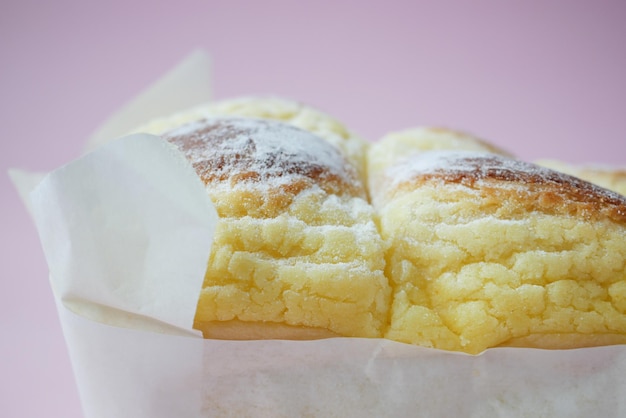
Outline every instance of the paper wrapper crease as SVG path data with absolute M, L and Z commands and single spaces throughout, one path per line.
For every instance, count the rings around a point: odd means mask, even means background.
M 153 118 L 208 101 L 210 90 L 207 56 L 199 52 L 191 55 L 187 60 L 102 127 L 89 143 L 93 152 L 45 176 L 14 171 L 11 176 L 24 198 L 34 189 L 26 203 L 35 219 L 50 269 L 51 281 L 86 417 L 302 417 L 459 416 L 479 417 L 502 416 L 607 416 L 626 416 L 626 346 L 616 346 L 569 350 L 546 350 L 511 348 L 491 349 L 477 356 L 427 349 L 379 339 L 338 338 L 312 341 L 233 341 L 205 340 L 191 328 L 217 217 L 205 188 L 185 159 L 174 147 L 152 135 L 137 134 L 100 145 Z

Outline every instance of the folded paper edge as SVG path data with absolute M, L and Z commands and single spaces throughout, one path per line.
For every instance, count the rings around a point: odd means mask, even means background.
M 148 134 L 131 134 L 113 141 L 96 150 L 78 158 L 67 164 L 62 166 L 51 172 L 43 175 L 38 175 L 36 179 L 31 179 L 32 175 L 18 170 L 13 173 L 24 195 L 25 203 L 31 205 L 31 216 L 39 234 L 47 261 L 48 255 L 47 247 L 42 238 L 41 207 L 38 203 L 43 202 L 49 203 L 55 199 L 50 199 L 50 194 L 42 194 L 41 189 L 49 187 L 50 183 L 58 182 L 59 176 L 66 176 L 73 167 L 89 164 L 89 159 L 98 153 L 103 153 L 112 159 L 117 159 L 125 150 L 136 149 L 137 145 L 150 145 L 149 149 L 158 150 L 157 155 L 167 155 L 169 159 L 176 156 L 176 160 L 172 164 L 176 172 L 183 170 L 197 183 L 193 188 L 195 197 L 201 193 L 202 204 L 210 205 L 209 212 L 203 209 L 199 212 L 197 198 L 194 204 L 195 210 L 185 210 L 186 214 L 197 220 L 201 219 L 204 226 L 210 225 L 211 232 L 205 235 L 212 238 L 217 216 L 214 207 L 209 197 L 204 190 L 204 186 L 191 165 L 180 151 L 173 145 L 157 136 Z M 202 334 L 192 329 L 193 315 L 187 323 L 189 327 L 183 326 L 179 323 L 161 320 L 144 315 L 140 311 L 120 309 L 114 306 L 106 306 L 108 310 L 118 317 L 116 322 L 128 322 L 131 316 L 137 317 L 132 321 L 136 324 L 147 324 L 152 330 L 177 329 L 173 332 L 160 332 L 174 335 L 186 331 L 185 336 L 196 336 Z M 98 300 L 79 296 L 62 290 L 61 281 L 52 279 L 56 277 L 66 277 L 61 272 L 50 269 L 50 283 L 57 303 L 65 303 L 70 300 L 69 305 L 88 307 L 87 311 L 98 312 L 102 318 L 107 318 L 103 314 L 105 307 Z M 200 281 L 197 288 L 200 293 L 200 287 L 206 265 L 206 260 L 202 259 L 202 274 L 198 275 Z M 144 165 L 140 164 L 130 171 L 142 172 Z M 107 325 L 107 321 L 98 321 Z M 95 171 L 97 176 L 101 172 Z M 190 188 L 183 188 L 189 192 Z M 211 218 L 209 222 L 205 217 Z M 199 296 L 195 295 L 194 300 Z
M 11 181 L 18 193 L 22 202 L 25 206 L 32 220 L 34 220 L 32 208 L 32 202 L 29 194 L 39 185 L 47 173 L 37 172 L 30 172 L 18 169 L 9 169 L 8 174 Z
M 140 330 L 146 332 L 154 332 L 167 335 L 197 338 L 202 338 L 202 332 L 191 329 L 187 329 L 178 327 L 172 324 L 166 323 L 150 317 L 118 309 L 83 299 L 67 297 L 58 300 L 64 307 L 82 318 L 105 325 L 128 329 Z

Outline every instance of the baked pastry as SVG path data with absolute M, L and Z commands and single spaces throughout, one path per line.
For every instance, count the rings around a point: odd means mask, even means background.
M 188 158 L 205 184 L 220 217 L 198 306 L 194 326 L 208 338 L 239 339 L 262 339 L 266 338 L 307 339 L 334 336 L 381 337 L 387 322 L 390 288 L 384 274 L 384 246 L 375 224 L 373 210 L 366 200 L 365 188 L 356 171 L 339 150 L 312 133 L 276 121 L 238 118 L 212 118 L 186 124 L 163 134 L 164 138 L 177 146 Z
M 486 152 L 509 156 L 509 153 L 482 139 L 470 134 L 461 131 L 437 127 L 418 127 L 389 133 L 369 147 L 367 159 L 367 172 L 368 184 L 372 198 L 377 195 L 384 170 L 388 167 L 417 153 L 434 150 L 462 150 Z
M 310 339 L 336 336 L 379 337 L 431 347 L 474 353 L 502 345 L 553 348 L 569 348 L 626 342 L 626 198 L 576 178 L 508 158 L 509 153 L 472 135 L 441 128 L 421 128 L 392 133 L 369 147 L 332 119 L 312 109 L 280 99 L 240 99 L 201 107 L 148 125 L 138 130 L 160 134 L 183 150 L 207 186 L 220 217 L 194 324 L 208 338 L 239 339 Z M 368 183 L 373 205 L 368 202 Z
M 389 242 L 386 271 L 393 289 L 390 326 L 385 338 L 424 346 L 475 353 L 501 345 L 549 348 L 567 348 L 626 343 L 626 198 L 576 178 L 544 168 L 493 154 L 469 152 L 432 151 L 417 154 L 390 167 L 385 171 L 378 206 L 382 237 Z
M 585 180 L 626 196 L 626 167 L 619 167 L 604 165 L 575 165 L 555 160 L 543 159 L 545 160 L 538 160 L 536 164 L 546 167 L 571 175 L 578 177 Z
M 245 97 L 212 103 L 183 111 L 169 117 L 154 120 L 136 129 L 135 132 L 141 132 L 159 135 L 169 130 L 186 123 L 210 117 L 223 116 L 238 116 L 248 118 L 260 118 L 281 121 L 316 134 L 341 150 L 351 163 L 356 166 L 359 174 L 363 176 L 365 171 L 365 156 L 367 143 L 357 135 L 351 132 L 341 123 L 332 117 L 314 108 L 301 103 L 280 98 L 270 97 Z

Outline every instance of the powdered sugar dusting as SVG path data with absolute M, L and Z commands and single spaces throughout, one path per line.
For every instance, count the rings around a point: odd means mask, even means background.
M 590 215 L 602 213 L 619 222 L 626 222 L 626 197 L 573 176 L 525 162 L 493 154 L 462 151 L 432 151 L 418 154 L 388 169 L 385 173 L 385 180 L 389 186 L 387 193 L 406 186 L 410 189 L 421 182 L 433 180 L 449 184 L 455 184 L 477 189 L 486 187 L 494 189 L 513 190 L 520 196 L 524 194 L 526 198 L 535 199 L 543 195 L 543 204 L 562 206 L 566 204 L 577 205 Z
M 244 182 L 246 187 L 267 188 L 284 186 L 303 179 L 308 179 L 314 182 L 337 182 L 350 188 L 358 188 L 356 171 L 345 159 L 340 151 L 322 139 L 311 133 L 280 122 L 259 119 L 222 117 L 205 119 L 182 126 L 164 134 L 165 138 L 179 147 L 193 164 L 201 178 L 207 183 L 219 184 L 227 183 L 231 186 Z
M 523 184 L 537 183 L 561 185 L 569 184 L 575 187 L 592 190 L 597 194 L 602 194 L 612 198 L 620 198 L 618 194 L 604 189 L 572 176 L 530 163 L 494 154 L 468 151 L 431 151 L 421 153 L 394 166 L 387 170 L 385 174 L 392 181 L 392 185 L 395 186 L 418 177 L 439 177 L 447 181 L 461 182 L 467 185 L 490 179 Z

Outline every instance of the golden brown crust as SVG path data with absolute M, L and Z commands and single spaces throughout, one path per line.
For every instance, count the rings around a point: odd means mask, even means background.
M 314 215 L 321 211 L 297 200 L 315 198 L 320 209 L 334 200 L 324 194 L 345 198 L 366 196 L 355 171 L 337 151 L 313 135 L 276 122 L 250 119 L 223 118 L 198 121 L 164 135 L 180 148 L 191 161 L 213 197 L 223 222 L 218 230 L 194 325 L 207 338 L 242 340 L 255 339 L 313 339 L 339 336 L 387 337 L 401 341 L 475 353 L 496 345 L 569 348 L 626 342 L 620 327 L 612 324 L 607 331 L 590 328 L 587 317 L 574 327 L 548 324 L 565 318 L 568 310 L 580 308 L 578 299 L 558 311 L 560 300 L 572 294 L 569 283 L 596 289 L 594 280 L 614 280 L 615 271 L 623 272 L 623 250 L 613 250 L 623 242 L 623 226 L 626 222 L 626 198 L 580 179 L 509 158 L 484 152 L 424 151 L 387 168 L 382 179 L 384 200 L 399 197 L 382 215 L 378 228 L 371 223 L 337 227 L 335 213 L 318 223 Z M 369 242 L 382 237 L 390 244 L 385 274 L 382 241 L 369 253 L 359 240 L 370 230 Z M 575 248 L 591 247 L 584 267 L 572 261 L 583 257 Z M 571 231 L 570 225 L 585 223 L 597 234 Z M 515 321 L 526 318 L 535 327 L 525 334 Z M 470 339 L 490 332 L 494 334 L 485 346 Z M 429 193 L 447 195 L 448 200 L 427 203 Z M 380 257 L 374 268 L 355 264 L 369 258 Z M 499 322 L 494 331 L 479 329 L 477 323 Z M 598 248 L 586 244 L 599 242 L 608 230 L 612 236 Z M 466 136 L 447 129 L 430 128 L 430 132 Z M 545 214 L 553 216 L 552 230 L 544 229 Z M 611 295 L 620 294 L 611 283 L 601 289 Z M 584 269 L 603 257 L 607 259 L 599 268 Z M 445 211 L 459 201 L 466 202 L 468 207 Z M 475 292 L 457 285 L 478 282 Z M 444 330 L 453 335 L 448 342 L 440 345 Z M 429 276 L 425 274 L 445 262 L 442 271 Z M 302 192 L 313 187 L 321 194 L 313 196 Z M 389 298 L 388 279 L 393 283 L 394 296 Z M 343 201 L 340 209 L 355 216 Z M 298 147 L 288 140 L 293 135 L 298 136 Z M 386 312 L 391 304 L 396 307 L 390 318 Z M 491 145 L 475 138 L 481 149 Z M 368 317 L 357 324 L 349 318 Z M 552 253 L 559 253 L 560 260 L 552 262 Z M 579 299 L 586 302 L 593 297 L 586 294 Z M 505 236 L 509 246 L 495 238 Z M 555 241 L 542 248 L 547 237 Z M 606 277 L 595 272 L 612 270 Z M 529 230 L 528 241 L 520 230 Z M 376 307 L 375 322 L 369 319 Z M 421 189 L 417 194 L 402 194 Z M 569 236 L 558 235 L 567 229 Z
M 439 127 L 418 127 L 389 133 L 369 147 L 368 154 L 367 168 L 369 192 L 373 203 L 377 205 L 380 198 L 386 193 L 383 174 L 387 169 L 420 153 L 434 151 L 468 151 L 489 153 L 503 155 L 507 157 L 513 157 L 510 153 L 483 139 L 462 131 Z
M 312 339 L 338 336 L 381 337 L 387 314 L 390 289 L 382 270 L 384 266 L 384 245 L 376 228 L 373 210 L 366 201 L 364 187 L 355 169 L 337 148 L 314 134 L 276 121 L 238 118 L 213 118 L 187 124 L 165 134 L 165 138 L 179 147 L 196 169 L 217 209 L 219 218 L 196 313 L 194 327 L 203 331 L 204 337 L 227 339 Z
M 554 160 L 537 160 L 536 164 L 542 166 L 577 177 L 618 193 L 626 196 L 626 167 L 593 164 L 581 165 L 576 165 Z
M 381 234 L 389 243 L 386 272 L 393 289 L 390 326 L 384 337 L 415 344 L 476 354 L 488 348 L 502 345 L 544 348 L 572 348 L 623 343 L 626 339 L 625 223 L 626 201 L 624 197 L 576 178 L 526 163 L 491 154 L 444 151 L 422 153 L 385 171 L 386 195 L 379 208 Z
M 269 120 L 223 117 L 196 121 L 165 133 L 163 137 L 178 147 L 192 163 L 196 171 L 215 198 L 225 186 L 229 195 L 237 194 L 241 198 L 238 216 L 246 214 L 254 215 L 255 208 L 262 209 L 261 215 L 272 216 L 280 212 L 290 205 L 296 195 L 314 185 L 331 194 L 365 197 L 365 191 L 356 171 L 338 150 L 317 136 L 289 125 Z M 220 199 L 217 199 L 218 212 L 234 210 L 233 205 L 220 205 Z
M 240 126 L 233 120 L 217 120 L 211 122 L 207 121 L 196 130 L 185 134 L 176 135 L 176 131 L 166 136 L 169 141 L 177 145 L 186 155 L 193 156 L 195 151 L 209 147 L 215 149 L 224 148 L 227 143 L 241 136 L 248 136 L 242 147 L 232 153 L 216 153 L 214 159 L 204 159 L 194 162 L 194 166 L 205 183 L 211 183 L 229 180 L 231 184 L 248 181 L 260 182 L 272 176 L 286 176 L 292 174 L 297 174 L 318 181 L 326 171 L 324 167 L 314 162 L 296 160 L 279 148 L 275 149 L 272 154 L 267 155 L 268 159 L 262 163 L 269 169 L 265 172 L 260 172 L 256 168 L 259 163 L 256 154 L 256 142 L 252 137 L 255 132 L 253 128 Z M 333 181 L 340 181 L 337 175 L 330 175 Z M 259 125 L 271 125 L 265 121 L 257 121 Z M 281 169 L 277 171 L 271 170 L 275 165 Z M 285 129 L 294 129 L 290 127 Z
M 224 117 L 258 118 L 279 121 L 310 132 L 322 138 L 340 150 L 343 154 L 355 167 L 361 176 L 365 176 L 365 154 L 368 145 L 366 141 L 347 129 L 344 125 L 331 116 L 303 103 L 275 97 L 243 97 L 223 101 L 209 103 L 160 119 L 154 120 L 147 124 L 135 129 L 134 132 L 142 132 L 159 135 L 190 122 L 199 121 L 207 118 Z
M 393 183 L 391 194 L 414 189 L 420 185 L 431 182 L 456 183 L 472 189 L 480 190 L 484 197 L 489 197 L 501 202 L 512 200 L 523 207 L 525 211 L 535 211 L 567 214 L 585 219 L 596 219 L 607 218 L 617 223 L 626 224 L 626 198 L 620 195 L 575 177 L 517 160 L 510 159 L 496 155 L 458 152 L 452 153 L 431 152 L 420 155 L 399 165 L 391 172 L 401 176 L 401 180 L 390 178 Z M 421 165 L 430 158 L 433 164 Z

